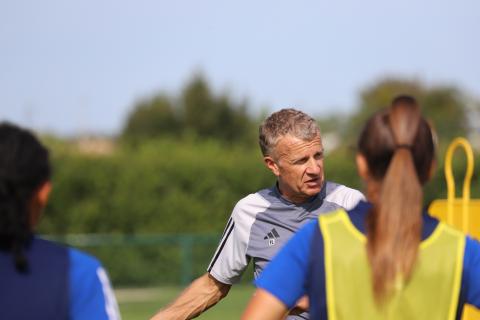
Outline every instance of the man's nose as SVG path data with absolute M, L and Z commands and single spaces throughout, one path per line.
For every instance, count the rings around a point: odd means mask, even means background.
M 315 159 L 310 159 L 306 170 L 307 174 L 316 175 L 320 174 L 321 172 L 321 166 L 320 162 Z

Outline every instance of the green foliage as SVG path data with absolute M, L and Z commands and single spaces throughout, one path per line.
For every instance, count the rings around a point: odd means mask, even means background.
M 236 202 L 243 197 L 259 189 L 270 186 L 274 183 L 274 177 L 262 164 L 260 152 L 256 147 L 249 148 L 234 146 L 227 148 L 217 141 L 184 141 L 180 143 L 174 139 L 150 140 L 134 147 L 125 145 L 109 156 L 95 156 L 83 154 L 64 148 L 55 142 L 52 154 L 54 164 L 53 191 L 40 226 L 40 233 L 57 235 L 91 233 L 128 234 L 180 234 L 187 233 L 220 235 Z M 137 285 L 179 283 L 183 276 L 184 261 L 182 245 L 174 242 L 148 246 L 129 246 L 85 247 L 87 251 L 99 257 L 108 269 L 114 282 L 121 285 Z M 194 262 L 191 266 L 191 275 L 198 276 L 204 272 L 217 244 L 218 238 L 207 243 L 193 243 L 190 254 Z
M 317 119 L 316 120 L 319 125 L 321 132 L 322 135 L 328 133 L 332 133 L 336 134 L 341 132 L 343 128 L 347 125 L 348 119 L 346 119 L 345 115 L 337 114 L 333 114 Z
M 186 86 L 180 97 L 174 99 L 161 95 L 140 103 L 130 115 L 122 136 L 113 153 L 105 155 L 81 154 L 72 144 L 50 136 L 44 140 L 51 149 L 54 168 L 53 184 L 54 189 L 39 231 L 44 234 L 95 233 L 120 234 L 181 234 L 220 235 L 236 202 L 248 194 L 274 184 L 274 176 L 264 167 L 256 141 L 255 120 L 248 116 L 246 103 L 233 103 L 228 96 L 213 96 L 205 80 L 197 76 Z M 466 132 L 466 113 L 461 94 L 453 88 L 426 88 L 418 82 L 395 80 L 385 80 L 366 89 L 362 94 L 360 107 L 349 122 L 334 115 L 327 119 L 319 119 L 324 132 L 347 132 L 348 136 L 339 148 L 327 154 L 325 161 L 326 179 L 356 188 L 363 189 L 355 168 L 353 142 L 366 118 L 379 108 L 388 105 L 394 95 L 407 92 L 416 96 L 424 108 L 424 112 L 433 120 L 441 138 L 438 172 L 425 190 L 425 204 L 436 198 L 446 198 L 446 186 L 443 174 L 443 153 L 450 138 Z M 91 247 L 86 249 L 100 258 L 108 268 L 115 284 L 125 285 L 178 283 L 183 275 L 182 244 L 167 243 L 160 246 L 120 247 Z M 194 261 L 189 272 L 195 277 L 203 273 L 217 243 L 196 243 L 189 249 Z M 463 183 L 464 158 L 454 160 L 457 187 Z M 472 183 L 472 197 L 480 198 L 480 178 L 475 174 Z M 476 156 L 476 164 L 480 165 L 480 157 Z
M 249 136 L 249 133 L 252 128 L 252 121 L 247 113 L 247 106 L 245 103 L 235 104 L 227 95 L 213 96 L 205 79 L 200 76 L 196 76 L 192 80 L 186 87 L 182 95 L 182 109 L 184 114 L 185 128 L 196 133 L 200 137 L 209 138 L 213 138 L 226 141 L 237 141 Z
M 128 117 L 124 130 L 122 134 L 125 138 L 136 140 L 167 135 L 175 136 L 179 134 L 180 128 L 180 121 L 175 113 L 173 104 L 166 95 L 158 95 L 151 99 L 140 102 L 131 113 Z
M 324 160 L 325 172 L 325 176 L 327 180 L 337 182 L 362 191 L 362 184 L 360 179 L 358 176 L 355 165 L 355 154 L 354 150 L 346 147 L 341 147 L 326 155 Z
M 452 87 L 433 87 L 429 88 L 417 81 L 404 80 L 398 79 L 386 79 L 366 88 L 361 94 L 361 101 L 356 113 L 352 117 L 347 130 L 347 138 L 350 143 L 354 142 L 365 122 L 374 112 L 389 105 L 394 97 L 400 94 L 406 94 L 413 95 L 419 103 L 425 116 L 432 121 L 442 143 L 448 143 L 453 137 L 465 135 L 468 131 L 467 110 L 466 106 L 467 102 L 457 89 Z
M 429 90 L 427 94 L 423 97 L 424 115 L 432 121 L 441 141 L 448 143 L 454 138 L 458 136 L 464 136 L 468 133 L 469 127 L 467 116 L 467 111 L 466 102 L 457 89 L 450 87 L 437 87 Z
M 194 232 L 217 232 L 221 229 L 236 201 L 253 191 L 272 184 L 274 180 L 272 175 L 263 167 L 260 152 L 255 148 L 233 147 L 227 148 L 215 141 L 195 141 L 180 143 L 173 139 L 147 141 L 136 148 L 124 147 L 109 156 L 95 156 L 69 153 L 61 154 L 54 154 L 54 190 L 42 224 L 42 232 L 58 234 L 94 232 L 98 233 L 113 232 L 123 233 Z
M 135 106 L 128 118 L 122 133 L 122 137 L 130 142 L 145 139 L 160 137 L 167 135 L 181 137 L 194 135 L 200 138 L 211 138 L 229 143 L 248 140 L 250 143 L 254 120 L 247 114 L 248 107 L 245 102 L 238 103 L 234 101 L 226 94 L 217 96 L 213 94 L 206 80 L 200 75 L 196 75 L 184 88 L 180 97 L 171 99 L 164 95 L 159 95 L 141 102 Z
M 344 146 L 328 154 L 325 159 L 326 177 L 329 180 L 341 183 L 353 188 L 364 191 L 362 182 L 357 173 L 355 165 L 355 150 Z M 441 150 L 437 156 L 437 168 L 431 180 L 426 185 L 424 189 L 424 203 L 426 207 L 434 199 L 446 199 L 447 195 L 447 189 L 444 171 L 444 160 L 446 145 L 441 145 Z M 466 168 L 466 158 L 462 151 L 454 154 L 452 171 L 454 175 L 456 187 L 456 193 L 457 197 L 461 197 L 461 195 Z M 471 183 L 471 198 L 480 199 L 480 177 L 476 169 L 473 175 Z M 480 165 L 480 155 L 476 155 L 474 161 L 477 167 Z
M 264 167 L 259 150 L 254 146 L 247 148 L 240 146 L 227 147 L 219 142 L 202 140 L 180 142 L 170 138 L 166 139 L 146 141 L 135 147 L 123 146 L 109 156 L 96 156 L 81 154 L 63 146 L 57 141 L 53 141 L 53 159 L 54 165 L 53 192 L 40 227 L 40 233 L 57 235 L 82 233 L 133 234 L 185 234 L 212 235 L 216 240 L 206 243 L 194 242 L 190 249 L 191 264 L 189 274 L 195 278 L 204 272 L 214 252 L 218 239 L 236 202 L 243 197 L 262 188 L 271 186 L 275 181 L 273 175 Z M 118 285 L 144 285 L 180 283 L 184 276 L 184 251 L 182 243 L 168 242 L 154 245 L 90 247 L 83 248 L 100 258 L 109 271 L 114 283 Z M 343 147 L 329 153 L 325 159 L 326 179 L 362 190 L 362 186 L 354 164 L 354 150 Z M 425 194 L 425 204 L 434 199 L 446 197 L 446 186 L 443 173 L 443 154 L 439 158 L 439 169 L 432 182 L 428 184 Z M 463 181 L 465 158 L 460 155 L 455 158 L 454 169 L 458 191 Z M 480 198 L 480 178 L 475 174 L 472 184 L 472 197 Z M 476 156 L 476 164 L 480 164 L 480 157 Z

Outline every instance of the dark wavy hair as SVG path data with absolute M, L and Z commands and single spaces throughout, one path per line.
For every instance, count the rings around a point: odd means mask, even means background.
M 42 184 L 50 180 L 51 170 L 48 151 L 31 132 L 9 123 L 2 122 L 0 126 L 0 250 L 12 253 L 15 266 L 19 272 L 28 272 L 28 262 L 24 253 L 32 238 L 33 232 L 30 222 L 30 218 L 32 207 L 32 201 L 34 194 Z

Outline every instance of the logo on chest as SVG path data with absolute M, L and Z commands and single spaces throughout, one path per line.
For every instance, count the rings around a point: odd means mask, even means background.
M 268 241 L 268 245 L 271 246 L 275 245 L 276 241 L 276 240 L 280 238 L 280 236 L 276 230 L 274 227 L 263 239 Z

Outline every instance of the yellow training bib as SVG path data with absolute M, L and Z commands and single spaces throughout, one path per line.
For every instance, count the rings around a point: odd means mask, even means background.
M 434 232 L 420 244 L 419 254 L 415 268 L 411 277 L 407 283 L 396 286 L 396 290 L 388 301 L 379 308 L 375 302 L 372 287 L 371 273 L 366 251 L 366 237 L 359 231 L 355 227 L 344 210 L 339 210 L 329 214 L 319 216 L 319 224 L 324 240 L 326 288 L 326 297 L 329 320 L 372 319 L 405 319 L 454 320 L 456 315 L 463 265 L 465 238 L 463 234 L 440 222 Z

